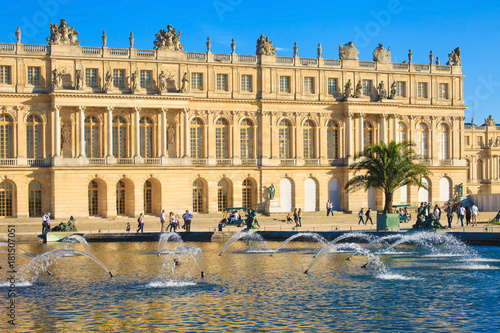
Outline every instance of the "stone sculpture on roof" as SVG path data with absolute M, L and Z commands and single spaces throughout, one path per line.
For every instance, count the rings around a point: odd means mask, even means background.
M 452 51 L 452 53 L 448 54 L 449 58 L 449 60 L 447 63 L 447 65 L 456 66 L 461 66 L 461 52 L 459 46 Z
M 379 62 L 382 63 L 390 63 L 391 61 L 391 56 L 390 47 L 386 50 L 381 43 L 379 43 L 377 48 L 374 50 L 373 55 L 373 61 Z
M 339 59 L 342 60 L 358 60 L 359 51 L 358 51 L 356 47 L 353 43 L 352 41 L 351 41 L 343 46 L 342 47 L 339 43 Z
M 276 56 L 276 47 L 273 46 L 273 42 L 269 40 L 269 37 L 264 37 L 264 34 L 261 34 L 259 39 L 257 41 L 257 46 L 256 55 Z
M 50 36 L 45 39 L 49 41 L 49 45 L 64 45 L 79 46 L 80 42 L 77 39 L 78 32 L 74 30 L 74 28 L 67 25 L 65 19 L 60 19 L 60 25 L 49 23 L 50 29 Z
M 387 98 L 387 89 L 386 91 L 384 83 L 382 80 L 379 84 L 377 89 L 378 99 L 380 102 L 383 99 Z
M 492 115 L 489 115 L 489 117 L 484 119 L 485 121 L 485 126 L 496 126 L 495 121 L 492 117 Z
M 183 51 L 184 45 L 180 43 L 180 39 L 182 31 L 176 33 L 176 29 L 172 29 L 172 25 L 167 25 L 167 31 L 161 29 L 156 35 L 156 41 L 154 41 L 154 50 L 168 50 Z

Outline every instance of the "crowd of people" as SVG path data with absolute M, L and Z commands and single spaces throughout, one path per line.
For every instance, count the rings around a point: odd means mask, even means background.
M 162 210 L 160 217 L 160 232 L 162 233 L 167 231 L 170 232 L 176 232 L 182 228 L 187 232 L 191 232 L 191 222 L 194 216 L 188 209 L 182 216 L 183 221 L 183 225 L 180 227 L 180 218 L 179 214 L 175 214 L 174 212 L 170 212 L 168 218 L 166 217 L 165 210 Z M 141 212 L 137 220 L 138 224 L 136 233 L 144 233 L 144 214 Z M 126 230 L 127 234 L 131 230 L 130 223 L 127 222 Z M 165 226 L 167 221 L 169 222 L 165 229 Z
M 444 210 L 445 211 L 448 225 L 448 228 L 452 229 L 453 218 L 456 213 L 457 219 L 457 224 L 464 228 L 464 218 L 465 220 L 465 226 L 477 226 L 477 220 L 479 216 L 479 210 L 475 203 L 472 203 L 471 206 L 460 204 L 454 208 L 449 201 Z M 420 207 L 425 209 L 424 214 L 426 216 L 432 215 L 431 217 L 435 220 L 440 220 L 442 215 L 442 211 L 438 204 L 436 203 L 431 213 L 427 207 L 431 205 L 425 202 L 422 202 Z

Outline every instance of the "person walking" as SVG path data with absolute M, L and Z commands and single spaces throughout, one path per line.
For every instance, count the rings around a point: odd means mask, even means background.
M 51 230 L 50 223 L 51 217 L 50 219 L 51 213 L 49 213 L 51 212 L 47 213 L 46 222 L 46 232 L 49 232 Z
M 448 224 L 448 228 L 451 229 L 452 225 L 453 215 L 453 208 L 450 203 L 449 201 L 445 210 L 447 217 Z
M 358 225 L 361 224 L 365 224 L 364 217 L 364 211 L 362 207 L 358 214 L 359 219 L 358 221 Z
M 301 208 L 299 208 L 298 211 L 297 216 L 298 214 L 298 219 L 299 227 L 303 226 L 301 224 Z
M 472 203 L 471 210 L 472 224 L 473 226 L 477 226 L 477 219 L 479 215 L 479 210 L 475 203 Z
M 374 224 L 371 217 L 371 208 L 368 208 L 365 214 L 365 226 L 367 223 L 369 219 L 370 221 L 372 226 Z
M 43 235 L 46 231 L 47 227 L 47 215 L 45 212 L 42 217 L 42 233 Z
M 298 220 L 299 222 L 297 208 L 295 208 L 294 210 L 293 217 L 294 215 L 295 228 L 299 227 L 299 225 Z
M 141 233 L 143 233 L 144 227 L 144 218 L 143 213 L 140 213 L 140 215 L 137 221 L 138 221 L 138 228 L 136 232 L 139 232 L 140 229 Z
M 194 216 L 194 215 L 189 212 L 189 210 L 186 210 L 185 214 L 183 214 L 184 224 L 183 228 L 184 228 L 186 232 L 190 232 L 191 222 L 191 221 Z
M 465 214 L 466 211 L 462 204 L 461 203 L 458 211 L 459 219 L 459 220 L 461 224 L 462 228 L 463 226 L 463 221 Z
M 169 221 L 170 221 L 169 226 L 169 232 L 175 232 L 176 230 L 176 217 L 174 213 L 172 212 L 170 212 L 170 216 Z
M 469 206 L 468 205 L 465 209 L 466 225 L 467 226 L 471 225 L 471 210 Z
M 333 201 L 332 203 L 329 199 L 326 206 L 327 210 L 327 215 L 328 217 L 330 213 L 333 217 L 334 216 L 333 211 Z
M 162 210 L 161 214 L 160 215 L 161 231 L 161 233 L 163 233 L 165 229 L 164 230 L 165 220 L 165 210 Z
M 441 211 L 438 205 L 436 204 L 433 211 L 433 218 L 436 220 L 440 220 L 441 216 Z
M 127 222 L 126 228 L 126 232 L 129 233 L 130 233 L 130 231 L 131 227 L 129 222 Z

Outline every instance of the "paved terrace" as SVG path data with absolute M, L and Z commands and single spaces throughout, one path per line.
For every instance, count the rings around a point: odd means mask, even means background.
M 259 215 L 258 219 L 262 231 L 308 231 L 315 232 L 326 231 L 376 231 L 376 212 L 373 212 L 374 225 L 358 225 L 358 219 L 357 214 L 345 214 L 341 212 L 336 212 L 334 217 L 327 217 L 325 212 L 315 212 L 313 213 L 304 213 L 302 217 L 302 227 L 298 230 L 294 230 L 294 223 L 290 224 L 285 221 L 286 214 L 267 216 Z M 137 226 L 137 217 L 119 217 L 114 219 L 96 218 L 79 219 L 75 221 L 78 232 L 86 234 L 107 233 L 124 233 L 128 221 L 131 226 L 131 233 L 135 233 Z M 21 239 L 36 239 L 36 235 L 40 234 L 42 226 L 41 225 L 41 218 L 13 219 L 3 219 L 0 223 L 0 240 L 7 237 L 7 228 L 10 224 L 15 226 L 16 236 L 28 236 Z M 214 232 L 221 218 L 221 214 L 195 214 L 191 228 L 191 232 Z M 481 223 L 475 227 L 460 227 L 455 214 L 451 231 L 458 232 L 500 232 L 500 225 L 495 224 Z M 145 216 L 144 232 L 160 232 L 160 227 L 159 217 Z M 479 222 L 487 222 L 496 216 L 497 212 L 480 212 Z M 415 222 L 416 213 L 414 213 L 411 223 L 401 223 L 401 231 L 409 230 Z M 70 217 L 56 218 L 51 220 L 51 228 L 62 222 L 67 222 Z M 224 231 L 237 232 L 243 228 L 233 227 L 225 227 Z M 444 216 L 440 221 L 444 225 L 448 224 Z M 180 232 L 185 232 L 182 228 Z

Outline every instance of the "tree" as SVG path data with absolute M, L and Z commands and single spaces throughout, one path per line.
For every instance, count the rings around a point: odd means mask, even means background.
M 350 192 L 363 188 L 366 192 L 370 187 L 379 188 L 384 192 L 385 198 L 384 212 L 392 213 L 394 191 L 406 185 L 415 185 L 426 188 L 421 178 L 430 174 L 426 166 L 414 162 L 419 158 L 413 149 L 414 144 L 407 142 L 396 143 L 395 141 L 391 141 L 387 146 L 385 142 L 381 141 L 380 144 L 371 144 L 365 147 L 364 151 L 355 156 L 355 161 L 360 160 L 352 164 L 349 168 L 354 171 L 354 177 L 347 182 L 345 189 Z

